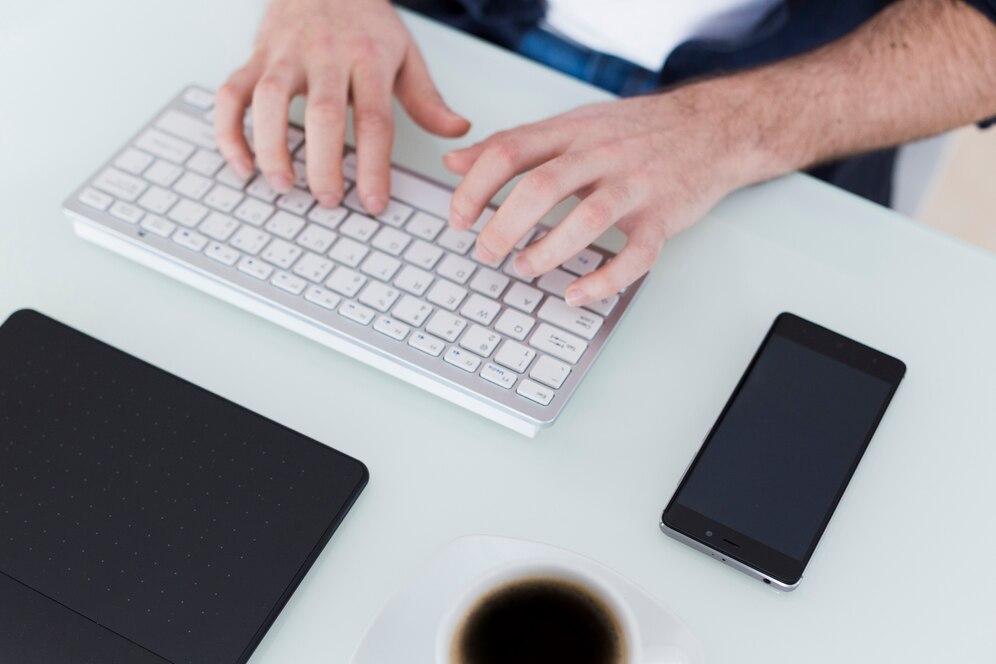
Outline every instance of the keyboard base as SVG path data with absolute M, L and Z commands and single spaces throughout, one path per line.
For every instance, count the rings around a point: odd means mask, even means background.
M 66 210 L 79 237 L 206 293 L 382 371 L 504 426 L 531 439 L 544 427 L 525 421 L 470 397 L 465 393 L 434 381 L 389 359 L 370 351 L 328 331 L 312 321 L 208 275 L 191 270 L 189 265 L 181 265 L 149 248 L 129 241 L 112 233 L 102 226 L 70 210 Z

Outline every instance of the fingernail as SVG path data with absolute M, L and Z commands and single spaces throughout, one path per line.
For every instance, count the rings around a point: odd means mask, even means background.
M 292 178 L 286 174 L 281 173 L 273 175 L 268 178 L 271 187 L 278 192 L 285 193 L 291 189 L 292 183 Z
M 465 221 L 464 217 L 460 214 L 455 212 L 451 212 L 450 221 L 451 225 L 461 230 L 464 227 Z
M 575 307 L 583 306 L 591 301 L 585 292 L 579 287 L 572 286 L 568 288 L 565 294 L 566 303 L 570 306 Z
M 338 206 L 342 196 L 338 194 L 322 194 L 317 197 L 318 202 L 322 207 L 333 208 Z
M 496 263 L 497 256 L 491 251 L 481 245 L 479 241 L 475 245 L 475 252 L 479 261 L 488 264 Z
M 516 257 L 514 264 L 515 270 L 521 275 L 527 277 L 531 277 L 535 276 L 534 271 L 527 258 L 521 254 Z
M 251 162 L 245 158 L 237 158 L 232 164 L 232 166 L 238 176 L 243 179 L 247 179 L 253 172 L 253 167 Z
M 363 201 L 366 211 L 373 213 L 377 213 L 381 212 L 386 202 L 383 197 L 374 195 L 364 197 Z

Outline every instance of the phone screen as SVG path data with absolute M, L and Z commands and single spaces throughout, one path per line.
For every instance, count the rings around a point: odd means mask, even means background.
M 775 323 L 676 492 L 663 517 L 666 524 L 784 582 L 797 582 L 906 369 L 899 361 L 797 317 L 783 313 Z

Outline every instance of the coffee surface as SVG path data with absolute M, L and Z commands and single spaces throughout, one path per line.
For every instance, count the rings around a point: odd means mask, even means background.
M 609 608 L 600 598 L 582 586 L 558 579 L 532 578 L 512 582 L 485 595 L 469 610 L 454 639 L 451 652 L 451 664 L 622 664 L 625 656 L 625 645 L 620 625 Z

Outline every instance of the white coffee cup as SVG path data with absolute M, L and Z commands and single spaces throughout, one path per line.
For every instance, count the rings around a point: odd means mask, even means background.
M 454 640 L 458 637 L 468 615 L 479 601 L 494 590 L 531 579 L 556 580 L 579 586 L 602 601 L 621 631 L 624 664 L 663 664 L 682 660 L 671 657 L 669 653 L 656 652 L 652 654 L 643 651 L 639 623 L 624 598 L 610 581 L 596 571 L 564 559 L 527 559 L 494 568 L 476 579 L 451 607 L 438 627 L 436 642 L 436 664 L 452 664 L 451 656 Z

